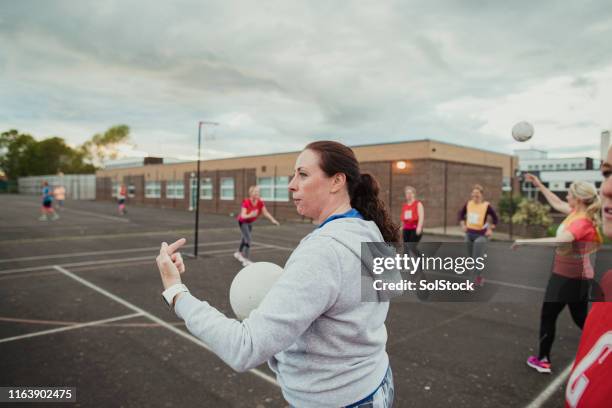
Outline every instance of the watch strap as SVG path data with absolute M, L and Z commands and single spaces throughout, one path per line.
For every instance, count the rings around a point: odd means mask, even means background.
M 168 288 L 162 292 L 162 297 L 169 308 L 171 309 L 174 307 L 173 302 L 175 296 L 179 293 L 185 292 L 189 292 L 188 288 L 184 284 L 180 283 L 179 284 L 175 284 Z

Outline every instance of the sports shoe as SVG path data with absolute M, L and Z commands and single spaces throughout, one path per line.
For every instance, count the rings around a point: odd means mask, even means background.
M 245 258 L 244 257 L 241 252 L 238 252 L 238 251 L 233 254 L 234 258 L 243 263 Z
M 47 221 L 48 219 L 46 215 L 43 215 L 39 217 L 39 220 L 42 221 Z
M 52 220 L 56 220 L 60 218 L 58 214 L 57 213 L 53 213 L 52 218 Z
M 242 263 L 243 267 L 245 267 L 253 263 L 250 259 L 246 258 L 243 257 Z
M 551 372 L 551 363 L 549 362 L 545 359 L 540 360 L 535 356 L 530 356 L 526 362 L 526 363 L 529 367 L 533 368 L 539 372 L 540 373 L 546 373 L 550 374 Z

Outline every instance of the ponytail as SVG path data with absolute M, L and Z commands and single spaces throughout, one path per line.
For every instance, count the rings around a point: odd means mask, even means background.
M 356 185 L 351 195 L 351 206 L 361 213 L 364 219 L 373 221 L 379 229 L 385 242 L 399 242 L 399 228 L 392 220 L 386 208 L 384 203 L 378 196 L 380 191 L 379 184 L 373 176 L 367 173 L 361 173 L 359 177 L 359 181 Z
M 601 199 L 597 194 L 594 198 L 592 203 L 588 204 L 586 211 L 587 216 L 590 218 L 597 227 L 601 227 Z
M 601 227 L 601 217 L 600 213 L 601 209 L 601 200 L 598 194 L 596 187 L 591 183 L 583 181 L 577 181 L 570 184 L 569 190 L 575 198 L 583 202 L 586 207 L 585 212 L 587 216 L 597 227 Z

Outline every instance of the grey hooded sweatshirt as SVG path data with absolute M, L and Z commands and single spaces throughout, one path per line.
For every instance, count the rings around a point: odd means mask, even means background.
M 385 376 L 389 361 L 386 351 L 387 332 L 384 324 L 389 306 L 388 302 L 361 302 L 361 242 L 383 242 L 383 237 L 374 222 L 355 218 L 342 218 L 331 221 L 303 238 L 286 263 L 283 273 L 257 309 L 241 322 L 227 317 L 206 302 L 186 293 L 177 300 L 175 311 L 184 320 L 189 331 L 204 342 L 225 362 L 237 371 L 246 371 L 268 361 L 269 366 L 276 374 L 285 399 L 294 407 L 341 407 L 363 399 L 376 389 Z

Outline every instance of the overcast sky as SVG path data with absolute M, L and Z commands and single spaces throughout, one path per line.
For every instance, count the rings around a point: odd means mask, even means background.
M 0 5 L 0 131 L 16 128 L 40 138 L 57 135 L 76 145 L 116 124 L 129 124 L 134 151 L 129 153 L 195 158 L 198 120 L 219 121 L 214 140 L 204 142 L 205 158 L 297 150 L 313 139 L 333 139 L 352 145 L 428 138 L 508 153 L 517 148 L 533 147 L 548 150 L 552 156 L 585 155 L 598 157 L 600 130 L 612 128 L 612 6 L 609 1 L 401 1 L 172 1 L 1 1 Z M 513 141 L 509 133 L 513 124 L 524 119 L 535 125 L 535 139 L 523 144 Z

